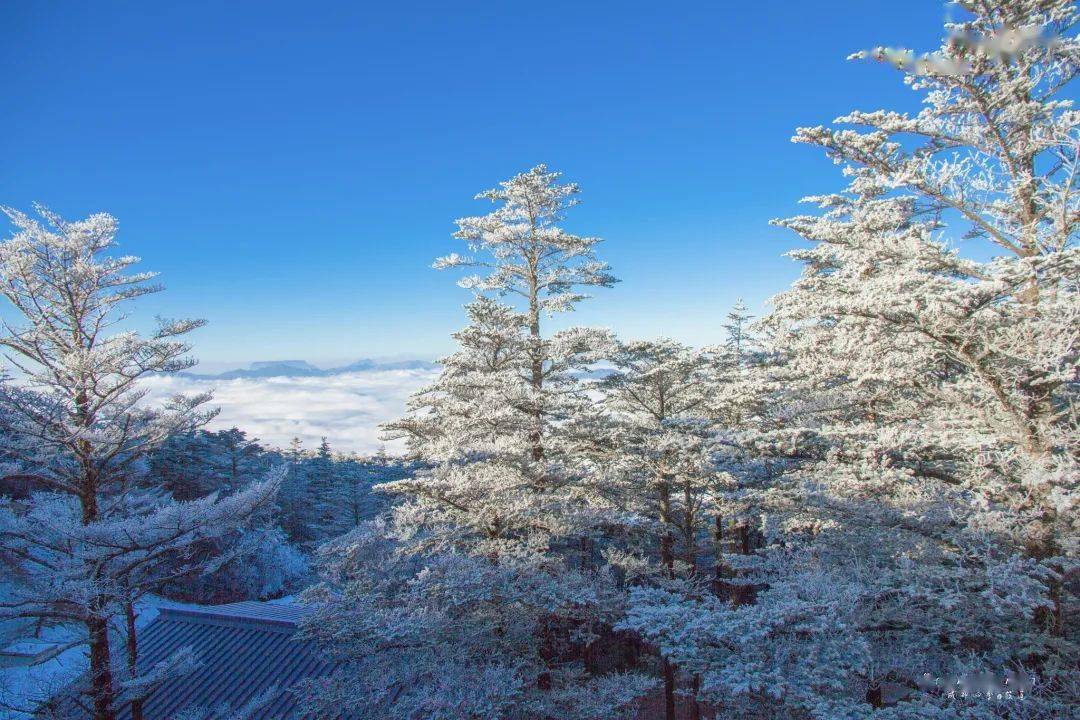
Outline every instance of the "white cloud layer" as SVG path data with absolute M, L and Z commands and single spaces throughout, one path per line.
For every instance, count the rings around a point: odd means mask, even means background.
M 334 450 L 370 453 L 384 446 L 391 452 L 401 451 L 402 447 L 379 441 L 379 423 L 399 417 L 404 411 L 409 395 L 435 379 L 438 370 L 377 370 L 316 377 L 280 377 L 253 379 L 200 379 L 178 376 L 160 376 L 147 379 L 144 386 L 151 392 L 147 401 L 154 402 L 179 393 L 189 394 L 212 390 L 215 396 L 210 406 L 219 407 L 221 412 L 210 425 L 210 429 L 238 427 L 269 446 L 286 447 L 293 437 L 299 437 L 307 448 L 315 447 L 324 435 Z

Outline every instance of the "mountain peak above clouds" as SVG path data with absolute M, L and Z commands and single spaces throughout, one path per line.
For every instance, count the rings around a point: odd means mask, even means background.
M 280 361 L 266 361 L 252 362 L 249 367 L 249 371 L 260 371 L 268 369 L 285 369 L 294 368 L 301 371 L 313 371 L 317 372 L 321 370 L 314 365 L 302 360 L 282 360 Z

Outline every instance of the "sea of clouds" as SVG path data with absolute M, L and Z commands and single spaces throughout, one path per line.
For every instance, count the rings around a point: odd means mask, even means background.
M 397 452 L 403 449 L 400 445 L 379 440 L 379 424 L 401 416 L 412 393 L 433 381 L 438 373 L 437 369 L 396 369 L 352 372 L 324 376 L 227 379 L 180 376 L 155 376 L 144 381 L 150 403 L 180 393 L 187 394 L 214 391 L 210 406 L 220 408 L 220 413 L 209 425 L 209 429 L 239 428 L 268 445 L 285 448 L 293 437 L 299 437 L 307 448 L 315 447 L 325 436 L 334 450 L 373 453 L 384 447 L 388 452 Z

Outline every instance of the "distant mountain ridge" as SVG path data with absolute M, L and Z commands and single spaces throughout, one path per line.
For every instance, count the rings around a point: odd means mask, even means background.
M 265 369 L 283 367 L 295 368 L 304 371 L 319 371 L 319 368 L 303 360 L 283 360 L 281 361 L 264 361 L 252 362 L 248 368 L 252 371 L 261 371 Z
M 354 372 L 402 370 L 429 370 L 436 367 L 435 363 L 424 360 L 381 361 L 365 358 L 343 366 L 326 369 L 321 369 L 303 360 L 257 361 L 252 363 L 246 368 L 236 369 L 214 374 L 203 374 L 187 372 L 176 373 L 181 376 L 196 379 L 214 379 L 218 380 L 270 378 L 275 377 L 324 377 Z

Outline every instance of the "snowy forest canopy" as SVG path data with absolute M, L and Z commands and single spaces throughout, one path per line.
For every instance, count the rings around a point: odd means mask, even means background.
M 456 248 L 434 262 L 474 295 L 436 380 L 413 396 L 404 416 L 381 427 L 384 438 L 408 447 L 403 457 L 336 455 L 330 447 L 267 449 L 237 429 L 208 432 L 210 396 L 196 394 L 148 404 L 143 380 L 191 367 L 186 335 L 202 321 L 164 319 L 151 335 L 123 330 L 127 302 L 161 289 L 127 257 L 114 254 L 117 221 L 106 213 L 71 222 L 39 207 L 40 220 L 8 207 L 15 232 L 0 245 L 0 291 L 12 308 L 0 331 L 10 373 L 1 385 L 0 616 L 12 627 L 65 627 L 88 652 L 89 671 L 76 689 L 94 720 L 112 720 L 123 705 L 141 719 L 141 701 L 164 674 L 184 672 L 186 657 L 146 674 L 137 664 L 136 608 L 150 595 L 207 603 L 294 593 L 315 610 L 304 631 L 338 662 L 336 673 L 302 688 L 312 716 L 384 719 L 795 718 L 1065 718 L 1080 702 L 1078 591 L 1078 336 L 1080 116 L 1070 100 L 1080 60 L 1075 3 L 1064 0 L 964 1 L 968 15 L 932 55 L 880 48 L 853 58 L 892 63 L 923 101 L 921 112 L 855 111 L 827 126 L 798 128 L 793 141 L 819 148 L 841 168 L 836 187 L 806 199 L 808 212 L 773 222 L 795 233 L 802 276 L 757 319 L 742 305 L 722 311 L 727 343 L 698 349 L 669 339 L 635 340 L 598 328 L 549 329 L 550 319 L 617 285 L 598 238 L 570 231 L 580 188 L 541 164 L 477 195 L 485 210 L 457 221 Z

